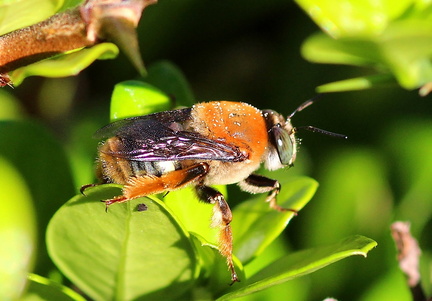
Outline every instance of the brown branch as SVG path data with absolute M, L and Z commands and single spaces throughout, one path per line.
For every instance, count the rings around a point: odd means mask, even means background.
M 46 20 L 37 24 L 0 36 L 0 86 L 7 84 L 7 73 L 16 69 L 55 55 L 68 51 L 96 44 L 104 40 L 112 41 L 123 51 L 127 50 L 127 54 L 139 70 L 144 68 L 140 57 L 135 29 L 145 7 L 157 2 L 157 0 L 88 0 L 85 4 L 75 9 L 69 10 L 63 13 L 57 14 Z M 126 42 L 124 38 L 125 34 L 128 38 Z
M 79 9 L 64 12 L 53 16 L 47 20 L 31 26 L 12 32 L 0 37 L 0 73 L 6 73 L 18 68 L 67 51 L 91 45 L 95 43 L 88 40 L 86 34 L 86 25 L 82 18 Z

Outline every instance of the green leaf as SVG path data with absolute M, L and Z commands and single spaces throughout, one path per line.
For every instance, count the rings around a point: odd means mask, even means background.
M 218 241 L 219 229 L 211 226 L 212 222 L 213 210 L 214 205 L 205 203 L 199 200 L 192 188 L 188 187 L 168 194 L 164 198 L 164 202 L 171 210 L 187 231 L 191 233 L 196 248 L 199 255 L 198 257 L 204 270 L 204 274 L 208 280 L 208 287 L 211 291 L 216 292 L 227 288 L 231 278 L 230 273 L 227 268 L 226 259 L 219 254 L 219 245 Z M 243 265 L 237 257 L 233 255 L 233 260 L 235 264 L 237 273 L 240 279 L 244 279 Z M 219 185 L 214 187 L 223 194 L 227 199 L 226 186 Z M 234 214 L 233 221 L 237 218 Z M 233 232 L 233 238 L 237 234 Z
M 36 237 L 36 225 L 31 195 L 29 189 L 24 179 L 13 165 L 0 155 L 0 181 L 2 185 L 0 192 L 0 231 L 0 240 L 2 243 L 0 250 L 0 300 L 15 300 L 20 296 L 25 286 L 27 274 L 33 266 Z
M 128 117 L 145 115 L 157 112 L 171 109 L 175 106 L 191 106 L 194 102 L 192 93 L 185 78 L 179 69 L 169 62 L 162 61 L 151 66 L 148 70 L 148 76 L 143 79 L 146 82 L 135 80 L 126 81 L 116 85 L 111 100 L 111 111 L 110 115 L 112 121 Z
M 155 63 L 148 68 L 148 75 L 144 80 L 157 87 L 163 91 L 168 95 L 173 98 L 174 106 L 183 106 L 190 107 L 195 103 L 195 99 L 192 91 L 185 77 L 179 68 L 170 62 L 166 61 L 163 61 Z
M 213 212 L 213 205 L 199 201 L 193 189 L 188 187 L 177 191 L 168 193 L 164 198 L 165 203 L 172 211 L 182 224 L 187 231 L 197 234 L 209 244 L 217 246 L 218 228 L 211 228 L 211 224 Z M 225 195 L 226 190 L 220 191 Z
M 268 245 L 273 242 L 286 227 L 288 223 L 293 217 L 294 213 L 289 211 L 285 212 L 279 212 L 270 208 L 268 203 L 264 202 L 265 196 L 258 197 L 238 205 L 233 212 L 233 219 L 232 226 L 234 235 L 234 254 L 245 264 L 263 252 Z M 284 185 L 278 197 L 278 202 L 282 207 L 294 209 L 299 211 L 307 204 L 314 194 L 319 184 L 313 179 L 303 177 L 292 180 Z
M 99 186 L 85 191 L 87 196 L 78 195 L 65 204 L 55 215 L 48 226 L 47 235 L 48 250 L 55 263 L 68 278 L 93 299 L 100 300 L 129 300 L 133 299 L 152 300 L 159 298 L 176 299 L 191 287 L 198 272 L 195 253 L 188 234 L 178 223 L 162 202 L 155 198 L 141 198 L 110 207 L 107 214 L 101 200 L 109 199 L 122 193 L 117 184 Z M 140 212 L 136 209 L 139 203 L 146 203 L 148 210 Z
M 306 39 L 301 48 L 301 54 L 309 61 L 318 63 L 337 64 L 346 64 L 358 66 L 376 66 L 382 59 L 382 55 L 378 46 L 373 39 L 361 38 L 356 38 L 334 39 L 322 33 L 316 33 Z
M 64 0 L 2 0 L 0 3 L 0 35 L 2 35 L 17 29 L 26 27 L 42 21 L 55 14 L 60 9 L 63 4 Z
M 14 85 L 19 85 L 27 77 L 31 76 L 61 77 L 76 75 L 91 64 L 91 63 L 97 59 L 114 59 L 118 54 L 119 50 L 113 43 L 101 43 L 90 48 L 80 49 L 68 54 L 60 55 L 58 57 L 41 61 L 15 70 L 9 74 Z
M 38 250 L 36 264 L 36 270 L 40 274 L 45 274 L 51 269 L 52 263 L 47 254 L 45 248 L 45 233 L 44 231 L 49 220 L 57 209 L 68 199 L 75 193 L 69 163 L 61 146 L 51 133 L 37 123 L 20 121 L 0 121 L 0 155 L 11 163 L 22 176 L 33 198 L 39 229 L 41 229 L 38 234 Z M 11 196 L 2 199 L 5 200 L 12 198 Z
M 84 2 L 84 0 L 64 0 L 64 2 L 61 8 L 60 7 L 60 12 L 70 8 L 76 7 L 78 5 Z
M 430 59 L 432 55 L 432 10 L 429 5 L 423 6 L 418 3 L 412 7 L 410 1 L 405 1 L 393 11 L 394 2 L 380 1 L 382 12 L 385 21 L 379 29 L 368 31 L 367 26 L 361 27 L 361 22 L 357 23 L 358 30 L 349 26 L 344 29 L 339 29 L 338 33 L 333 33 L 329 30 L 331 37 L 323 34 L 316 34 L 307 39 L 302 47 L 302 55 L 310 61 L 319 63 L 346 64 L 357 66 L 366 66 L 373 67 L 378 74 L 382 74 L 386 84 L 390 82 L 393 76 L 404 89 L 416 89 L 432 81 L 432 64 Z M 363 89 L 376 86 L 370 84 L 369 80 L 358 79 L 354 82 L 332 83 L 330 87 L 319 90 L 329 92 L 356 89 Z M 358 18 L 364 18 L 360 21 L 367 23 L 381 14 L 373 10 L 366 10 Z M 354 15 L 341 13 L 339 6 L 334 12 L 342 17 L 345 21 L 345 25 L 359 21 Z M 363 8 L 364 2 L 345 1 L 341 6 L 348 5 L 354 14 Z M 321 24 L 325 30 L 332 27 L 324 22 Z M 319 10 L 320 4 L 317 4 L 312 10 Z M 403 13 L 403 17 L 395 18 Z M 391 4 L 392 8 L 387 6 Z
M 116 84 L 111 98 L 110 119 L 113 121 L 127 117 L 145 115 L 160 111 L 168 110 L 171 106 L 170 98 L 162 91 L 147 83 L 135 80 L 130 80 Z
M 391 75 L 387 75 L 383 74 L 384 75 L 375 75 L 355 78 L 339 81 L 334 82 L 318 86 L 316 89 L 318 93 L 324 93 L 337 92 L 359 90 L 363 90 L 373 88 L 383 87 L 397 84 L 395 80 Z
M 210 244 L 203 238 L 195 233 L 191 233 L 191 237 L 198 255 L 198 259 L 202 268 L 202 276 L 205 280 L 205 289 L 214 296 L 221 295 L 221 292 L 227 290 L 231 281 L 231 275 L 226 263 L 226 259 L 220 253 L 217 245 Z M 241 280 L 245 279 L 244 267 L 237 257 L 233 256 L 233 260 L 236 269 L 237 275 Z
M 241 288 L 233 289 L 233 291 L 219 298 L 219 301 L 232 299 L 250 294 L 287 281 L 294 278 L 308 274 L 347 257 L 354 255 L 360 255 L 365 256 L 373 248 L 378 244 L 374 240 L 361 236 L 353 236 L 338 243 L 313 249 L 300 251 L 284 257 L 276 261 L 257 273 L 245 282 Z
M 29 286 L 25 295 L 18 300 L 23 301 L 36 301 L 38 300 L 43 301 L 47 300 L 64 301 L 85 301 L 86 299 L 71 289 L 50 280 L 41 276 L 35 274 L 31 274 L 28 276 L 29 282 Z
M 398 1 L 388 0 L 365 0 L 361 1 L 351 0 L 339 0 L 336 6 L 333 0 L 295 0 L 315 22 L 321 29 L 334 38 L 358 36 L 373 36 L 382 32 L 390 22 L 403 14 L 415 1 L 411 0 L 402 0 Z

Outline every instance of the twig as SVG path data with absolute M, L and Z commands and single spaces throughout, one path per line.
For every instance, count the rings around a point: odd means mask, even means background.
M 415 238 L 410 234 L 410 223 L 406 222 L 402 222 L 394 222 L 391 227 L 391 232 L 393 239 L 395 242 L 398 253 L 397 258 L 401 271 L 407 276 L 407 283 L 410 289 L 414 301 L 424 301 L 428 300 L 425 295 L 420 283 L 419 260 L 421 254 L 421 250 Z

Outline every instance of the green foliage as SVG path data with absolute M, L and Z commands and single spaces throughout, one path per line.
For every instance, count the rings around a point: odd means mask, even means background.
M 26 294 L 20 298 L 20 301 L 41 301 L 45 300 L 68 301 L 85 301 L 86 299 L 76 292 L 69 288 L 41 276 L 34 274 L 29 274 L 28 277 L 29 282 Z
M 61 77 L 76 75 L 84 69 L 86 68 L 97 59 L 111 59 L 116 57 L 118 53 L 118 47 L 111 43 L 102 43 L 89 48 L 83 49 L 51 59 L 41 61 L 18 69 L 11 72 L 10 75 L 15 86 L 21 84 L 24 79 L 30 76 Z
M 0 35 L 2 35 L 15 30 L 26 27 L 42 21 L 54 14 L 62 7 L 64 0 L 35 0 L 31 1 L 19 0 L 0 0 Z
M 198 268 L 192 244 L 187 233 L 179 224 L 161 201 L 155 198 L 137 199 L 120 206 L 112 206 L 106 214 L 102 200 L 109 199 L 122 193 L 120 189 L 110 186 L 89 189 L 86 196 L 78 195 L 63 206 L 54 216 L 47 230 L 48 250 L 55 263 L 67 277 L 94 300 L 132 300 L 144 295 L 149 299 L 159 298 L 176 299 L 190 289 Z M 147 211 L 139 212 L 136 208 L 139 203 L 146 203 Z
M 431 32 L 432 7 L 425 2 L 421 1 L 406 0 L 397 2 L 384 0 L 380 1 L 354 1 L 348 0 L 340 1 L 337 6 L 333 0 L 309 1 L 297 0 L 296 2 L 310 15 L 326 34 L 321 33 L 313 35 L 303 44 L 302 51 L 304 57 L 313 62 L 333 64 L 341 64 L 370 67 L 374 69 L 379 75 L 364 76 L 359 78 L 336 82 L 318 87 L 318 92 L 327 92 L 366 89 L 384 84 L 392 84 L 396 80 L 404 89 L 416 89 L 432 81 L 432 67 L 430 60 L 432 53 L 432 37 Z
M 217 230 L 210 227 L 213 206 L 199 202 L 190 188 L 172 192 L 163 198 L 148 197 L 113 206 L 106 213 L 104 204 L 99 201 L 121 194 L 120 186 L 111 184 L 87 189 L 85 195 L 78 194 L 60 207 L 51 219 L 47 228 L 46 238 L 48 251 L 57 268 L 82 291 L 93 299 L 114 300 L 152 300 L 156 298 L 177 299 L 216 299 L 226 300 L 254 293 L 311 272 L 351 255 L 363 255 L 377 244 L 368 238 L 352 237 L 338 244 L 290 254 L 284 254 L 259 268 L 252 266 L 282 232 L 294 215 L 290 212 L 281 213 L 270 209 L 263 195 L 244 201 L 233 209 L 234 260 L 242 282 L 229 287 L 230 276 L 224 258 L 218 253 Z M 17 147 L 18 152 L 5 147 L 0 153 L 17 167 L 25 177 L 30 189 L 28 193 L 20 186 L 13 185 L 14 177 L 8 177 L 12 194 L 24 201 L 22 192 L 39 201 L 34 205 L 43 224 L 44 216 L 51 217 L 61 201 L 73 192 L 65 188 L 65 183 L 73 183 L 62 151 L 43 130 L 33 124 L 17 121 L 3 122 L 2 141 Z M 149 69 L 153 85 L 140 81 L 130 81 L 118 84 L 112 96 L 111 115 L 116 118 L 145 113 L 169 106 L 170 100 L 162 90 L 182 96 L 175 102 L 179 105 L 190 103 L 192 95 L 184 79 L 175 67 L 165 62 Z M 294 177 L 280 180 L 285 187 L 278 198 L 280 205 L 300 210 L 309 202 L 318 186 L 314 180 L 304 177 Z M 80 296 L 54 281 L 37 275 L 30 275 L 27 292 L 22 300 L 83 300 Z M 12 207 L 3 212 L 22 216 L 5 223 L 4 227 L 12 230 L 17 221 L 26 220 L 30 241 L 34 228 L 27 215 L 32 212 L 31 206 L 26 205 L 27 211 L 16 207 L 20 203 L 14 202 Z M 16 275 L 15 283 L 2 293 L 2 297 L 21 294 L 25 278 L 25 270 L 31 270 L 31 251 L 27 263 L 20 271 L 12 270 L 7 272 Z M 38 254 L 37 267 L 43 262 L 43 268 L 36 268 L 44 275 L 50 268 L 47 259 Z M 29 162 L 32 158 L 26 154 L 31 149 L 41 160 Z M 49 165 L 32 169 L 38 161 Z M 12 243 L 4 252 L 16 252 Z M 136 209 L 142 203 L 146 205 L 146 211 Z M 56 204 L 47 205 L 46 200 L 53 200 Z M 46 189 L 47 182 L 52 187 L 61 189 Z M 218 188 L 227 196 L 225 187 Z M 178 79 L 167 82 L 165 77 Z M 61 171 L 62 175 L 56 174 L 54 170 Z M 50 157 L 44 160 L 41 156 Z
M 56 58 L 46 60 L 29 65 L 10 72 L 9 76 L 15 86 L 20 85 L 24 79 L 30 76 L 59 77 L 63 77 L 76 75 L 87 67 L 97 59 L 114 59 L 118 54 L 118 50 L 117 46 L 111 43 L 102 43 L 88 49 L 80 49 L 67 54 L 58 55 Z M 0 1 L 0 35 L 41 22 L 58 12 L 75 6 L 83 1 L 73 0 L 36 0 L 32 1 L 20 0 L 12 0 L 10 1 Z
M 229 291 L 223 300 L 252 293 L 310 272 L 350 255 L 363 254 L 375 246 L 376 242 L 363 238 L 352 238 L 336 246 L 286 256 L 274 265 L 257 272 L 248 282 L 242 266 L 260 255 L 283 230 L 293 216 L 292 212 L 281 213 L 270 209 L 261 196 L 244 202 L 232 211 L 234 218 L 232 224 L 236 257 L 235 261 L 244 282 L 231 288 L 227 284 L 230 278 L 224 259 L 217 252 L 217 229 L 210 228 L 212 210 L 211 206 L 199 202 L 189 188 L 169 193 L 164 199 L 142 198 L 111 207 L 106 214 L 100 201 L 122 194 L 120 190 L 111 184 L 86 190 L 86 196 L 78 195 L 63 206 L 52 219 L 48 228 L 47 237 L 49 253 L 59 269 L 88 295 L 95 299 L 109 299 L 120 300 L 165 298 L 173 299 L 203 291 L 212 298 L 222 296 Z M 127 82 L 117 85 L 112 98 L 112 119 L 149 111 L 166 96 L 148 84 L 136 82 Z M 300 210 L 311 199 L 317 187 L 316 181 L 305 178 L 287 180 L 287 188 L 279 195 L 279 202 L 284 206 Z M 153 68 L 154 72 L 177 71 L 172 67 L 168 69 L 165 64 L 164 68 Z M 136 207 L 143 202 L 148 209 L 141 213 Z M 153 78 L 165 78 L 154 73 Z
M 411 220 L 413 233 L 422 247 L 422 284 L 429 295 L 432 290 L 430 278 L 431 187 L 430 156 L 431 140 L 430 101 L 418 99 L 417 94 L 401 90 L 394 83 L 390 88 L 363 92 L 332 94 L 295 117 L 295 125 L 310 124 L 349 135 L 349 141 L 340 141 L 302 132 L 297 133 L 302 141 L 295 168 L 264 174 L 283 182 L 282 194 L 287 190 L 296 191 L 301 182 L 313 185 L 314 181 L 298 175 L 310 174 L 320 182 L 320 188 L 300 215 L 291 220 L 288 228 L 275 240 L 250 256 L 240 255 L 244 231 L 250 233 L 257 228 L 241 226 L 246 217 L 250 224 L 261 220 L 240 209 L 250 202 L 267 210 L 267 205 L 257 198 L 220 187 L 235 212 L 233 225 L 236 229 L 234 248 L 241 260 L 236 260 L 242 282 L 228 288 L 229 276 L 224 262 L 216 250 L 215 229 L 210 228 L 211 206 L 197 202 L 188 188 L 165 196 L 155 210 L 171 212 L 164 217 L 175 220 L 176 225 L 193 245 L 195 271 L 193 288 L 184 297 L 190 299 L 226 298 L 255 290 L 259 283 L 251 284 L 256 274 L 275 262 L 283 271 L 263 285 L 264 290 L 243 296 L 240 300 L 280 300 L 281 296 L 300 301 L 319 300 L 331 295 L 340 300 L 411 300 L 405 279 L 397 267 L 394 244 L 389 235 L 389 224 L 396 219 Z M 382 44 L 380 32 L 414 16 L 427 18 L 428 10 L 422 8 L 421 2 L 375 2 L 383 5 L 374 7 L 366 1 L 354 2 L 356 9 L 345 11 L 346 5 L 334 6 L 331 16 L 338 26 L 362 24 L 363 32 L 354 26 L 332 34 L 337 40 L 324 35 L 313 35 L 309 41 L 317 40 L 316 48 L 303 47 L 318 61 L 372 68 L 374 75 L 364 76 L 365 68 L 344 68 L 306 63 L 298 55 L 298 45 L 312 29 L 303 13 L 291 3 L 284 0 L 250 2 L 241 0 L 232 5 L 229 1 L 207 2 L 192 0 L 188 1 L 162 1 L 150 10 L 149 18 L 143 18 L 141 28 L 142 51 L 147 63 L 162 58 L 177 61 L 188 76 L 198 98 L 189 95 L 191 89 L 186 89 L 184 99 L 191 102 L 197 99 L 230 99 L 250 102 L 260 108 L 271 108 L 286 114 L 310 95 L 311 89 L 323 83 L 351 77 L 355 78 L 325 89 L 335 91 L 385 86 L 399 81 L 393 72 L 412 74 L 407 70 L 398 71 L 391 55 L 385 60 L 376 51 Z M 9 132 L 9 128 L 1 128 L 2 170 L 5 175 L 2 179 L 2 207 L 18 220 L 5 226 L 12 228 L 26 220 L 29 212 L 43 217 L 36 227 L 40 238 L 45 231 L 48 220 L 56 211 L 63 212 L 71 206 L 59 207 L 77 193 L 77 187 L 93 181 L 92 169 L 97 142 L 91 140 L 92 133 L 109 120 L 107 100 L 115 84 L 136 74 L 125 60 L 120 59 L 99 64 L 77 78 L 64 79 L 72 87 L 50 97 L 57 99 L 36 116 L 42 117 L 57 111 L 57 107 L 77 91 L 81 91 L 73 104 L 73 113 L 43 120 L 48 126 L 43 127 L 32 121 L 25 130 Z M 326 246 L 334 246 L 341 238 L 360 233 L 375 239 L 380 245 L 365 259 L 355 257 L 271 287 L 278 275 L 283 279 L 300 271 L 282 264 L 303 249 L 321 250 Z M 0 114 L 2 119 L 21 120 L 38 113 L 37 106 L 43 97 L 37 87 L 49 83 L 59 88 L 60 81 L 32 78 L 14 90 L 5 87 L 0 94 Z M 47 260 L 43 239 L 39 238 L 39 245 L 35 253 L 36 273 L 48 278 L 30 274 L 25 298 L 44 294 L 42 300 L 69 298 L 80 300 L 79 296 L 57 295 L 71 284 L 57 272 L 46 273 L 54 267 Z M 144 82 L 137 78 L 138 92 L 152 92 L 143 88 L 154 86 L 152 90 L 163 91 L 160 104 L 174 106 L 188 103 L 179 96 L 179 91 L 159 83 L 168 77 L 169 84 L 180 78 L 169 74 L 155 76 L 151 70 Z M 419 35 L 416 43 L 412 43 L 412 28 L 408 27 L 407 54 L 416 56 L 410 47 L 425 38 L 425 48 L 419 46 L 418 59 L 413 62 L 414 71 L 423 65 L 415 63 L 423 58 L 428 71 L 428 35 Z M 131 216 L 139 213 L 127 204 L 114 206 L 105 214 L 103 204 L 94 199 L 95 210 L 106 219 L 112 219 L 116 210 Z M 8 286 L 0 297 L 20 294 L 23 287 L 17 283 L 24 279 L 22 270 L 12 269 L 17 284 Z M 15 209 L 15 197 L 28 191 L 35 210 L 28 206 Z M 125 116 L 140 114 L 140 109 L 131 104 L 124 110 Z M 15 255 L 15 250 L 6 243 L 2 251 Z M 32 261 L 23 259 L 22 266 L 31 271 Z M 116 192 L 118 188 L 100 187 L 103 193 Z M 278 234 L 278 230 L 265 236 L 269 243 Z M 17 173 L 23 186 L 11 185 Z M 367 22 L 375 15 L 381 16 L 380 23 Z M 124 102 L 134 102 L 126 93 L 122 95 Z M 146 204 L 154 201 L 144 197 L 141 202 Z M 187 214 L 187 210 L 192 210 L 195 219 Z M 96 191 L 88 191 L 90 200 Z M 149 216 L 149 210 L 139 214 Z M 304 264 L 304 269 L 315 265 Z M 78 225 L 72 220 L 70 227 Z M 180 221 L 180 216 L 190 217 Z
M 3 200 L 0 204 L 0 241 L 7 242 L 8 246 L 0 248 L 0 297 L 5 300 L 13 300 L 17 298 L 22 294 L 27 276 L 27 272 L 33 268 L 33 257 L 35 253 L 36 234 L 35 231 L 35 218 L 33 208 L 33 204 L 30 192 L 24 180 L 16 169 L 4 158 L 0 155 L 0 167 L 2 171 L 0 178 L 3 188 L 0 192 L 0 199 Z

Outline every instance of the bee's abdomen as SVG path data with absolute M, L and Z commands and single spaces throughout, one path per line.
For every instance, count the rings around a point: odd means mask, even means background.
M 109 139 L 103 144 L 99 148 L 98 171 L 99 177 L 103 182 L 108 183 L 126 184 L 131 177 L 136 176 L 142 176 L 146 175 L 159 176 L 175 170 L 181 169 L 181 164 L 177 161 L 143 161 L 131 160 L 115 154 L 121 154 L 123 150 L 123 145 L 120 139 L 115 137 Z

